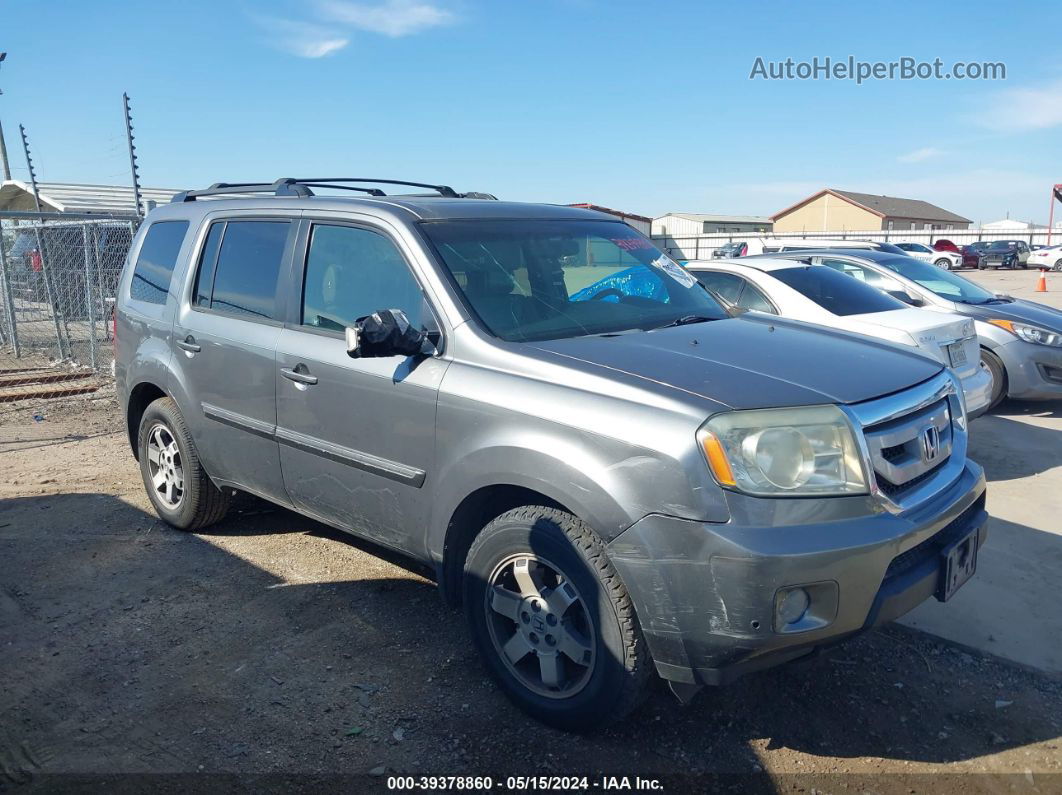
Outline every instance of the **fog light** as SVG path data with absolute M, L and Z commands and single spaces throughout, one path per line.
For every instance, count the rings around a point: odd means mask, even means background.
M 795 623 L 803 617 L 809 606 L 811 600 L 806 590 L 802 586 L 779 592 L 776 603 L 776 611 L 779 625 L 783 626 Z

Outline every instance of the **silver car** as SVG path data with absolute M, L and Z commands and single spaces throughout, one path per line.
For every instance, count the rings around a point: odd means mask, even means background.
M 951 312 L 974 319 L 981 346 L 981 362 L 993 377 L 989 409 L 1007 397 L 1020 400 L 1049 400 L 1062 398 L 1062 311 L 1043 304 L 994 293 L 961 276 L 938 269 L 909 257 L 892 256 L 884 253 L 852 250 L 839 250 L 801 251 L 798 259 L 831 266 L 908 302 L 929 309 Z
M 222 519 L 235 492 L 248 492 L 427 563 L 449 602 L 462 605 L 484 665 L 514 702 L 539 720 L 566 729 L 585 729 L 632 710 L 654 670 L 685 700 L 702 687 L 796 658 L 900 615 L 929 597 L 946 600 L 972 575 L 987 529 L 983 470 L 967 458 L 967 422 L 955 377 L 938 362 L 888 345 L 769 316 L 731 317 L 698 281 L 623 222 L 583 209 L 502 202 L 425 184 L 431 195 L 385 196 L 380 181 L 289 179 L 184 193 L 149 215 L 136 236 L 118 289 L 116 375 L 132 448 L 156 512 L 176 529 L 197 530 Z M 331 184 L 363 192 L 361 198 L 312 195 Z

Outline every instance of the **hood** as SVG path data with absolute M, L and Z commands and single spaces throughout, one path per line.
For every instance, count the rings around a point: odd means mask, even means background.
M 832 403 L 854 403 L 887 395 L 926 380 L 941 371 L 940 365 L 911 351 L 796 321 L 751 314 L 740 317 L 647 332 L 634 332 L 611 337 L 595 336 L 533 343 L 533 348 L 547 354 L 618 372 L 738 409 L 764 408 Z
M 1035 325 L 1053 331 L 1062 333 L 1062 311 L 1043 304 L 1021 299 L 983 305 L 962 305 L 963 313 L 979 319 L 998 318 Z

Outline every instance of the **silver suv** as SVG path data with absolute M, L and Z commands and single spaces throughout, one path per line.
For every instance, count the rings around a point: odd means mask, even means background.
M 428 563 L 448 601 L 464 606 L 472 638 L 500 686 L 524 711 L 554 726 L 581 730 L 630 711 L 653 669 L 686 701 L 701 687 L 793 659 L 900 615 L 931 596 L 945 600 L 973 574 L 987 523 L 983 470 L 967 459 L 967 419 L 955 377 L 939 363 L 902 348 L 774 316 L 730 316 L 698 282 L 627 224 L 589 210 L 503 202 L 429 185 L 432 195 L 386 196 L 375 180 L 284 180 L 187 192 L 149 215 L 136 237 L 118 291 L 116 373 L 130 440 L 154 509 L 177 529 L 196 530 L 222 519 L 235 492 L 248 492 Z M 313 195 L 326 185 L 361 190 L 364 197 Z

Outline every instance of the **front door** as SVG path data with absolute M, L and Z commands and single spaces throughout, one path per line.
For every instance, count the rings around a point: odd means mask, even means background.
M 420 286 L 394 241 L 381 229 L 328 222 L 306 222 L 301 312 L 280 334 L 277 351 L 277 436 L 285 485 L 295 507 L 398 549 L 421 553 L 428 510 L 424 485 L 433 475 L 437 389 L 449 362 L 437 356 L 351 359 L 347 353 L 343 330 L 355 320 L 382 309 L 402 309 L 414 325 L 435 325 Z

